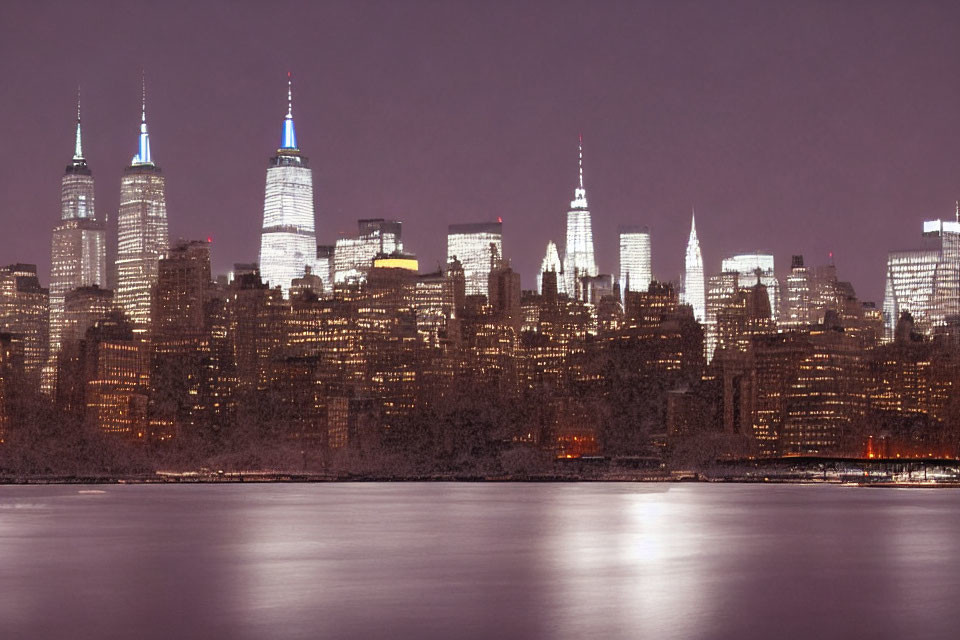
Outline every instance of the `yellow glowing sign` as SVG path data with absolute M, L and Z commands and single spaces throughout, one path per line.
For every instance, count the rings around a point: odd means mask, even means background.
M 418 271 L 418 260 L 411 258 L 378 258 L 374 260 L 374 268 L 398 268 L 413 271 Z

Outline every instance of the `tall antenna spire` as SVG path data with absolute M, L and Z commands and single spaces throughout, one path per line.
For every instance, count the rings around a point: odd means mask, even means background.
M 583 163 L 582 140 L 582 132 L 578 134 L 579 144 L 578 143 L 579 151 L 579 187 L 582 191 L 584 189 L 583 176 Z
M 956 205 L 955 214 L 956 222 L 960 223 L 960 200 L 958 200 L 957 202 L 956 200 Z
M 292 119 L 292 72 L 288 71 L 288 110 L 287 117 Z
M 153 165 L 150 149 L 150 145 L 146 119 L 146 106 L 145 74 L 142 70 L 141 78 L 142 90 L 142 106 L 140 132 L 138 143 L 138 152 L 133 158 L 132 165 Z
M 294 151 L 298 149 L 297 144 L 295 128 L 292 113 L 292 73 L 288 71 L 288 111 L 284 121 L 281 145 L 280 150 L 292 150 Z
M 76 126 L 75 147 L 75 151 L 73 159 L 75 162 L 80 162 L 84 160 L 82 149 L 81 136 L 81 122 L 80 99 L 80 88 L 78 84 L 77 97 L 77 117 Z
M 587 209 L 587 203 L 583 177 L 583 162 L 582 139 L 582 133 L 578 135 L 578 156 L 579 178 L 578 186 L 575 190 L 574 199 L 571 203 L 571 209 Z

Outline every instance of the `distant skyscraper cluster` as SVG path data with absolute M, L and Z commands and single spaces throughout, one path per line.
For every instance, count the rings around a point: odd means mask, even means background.
M 94 177 L 83 154 L 79 104 L 73 157 L 61 180 L 61 211 L 52 235 L 50 289 L 42 288 L 34 264 L 0 267 L 0 442 L 31 409 L 26 399 L 42 392 L 77 433 L 98 433 L 132 442 L 179 443 L 181 450 L 214 452 L 228 443 L 282 444 L 332 460 L 341 451 L 357 459 L 386 450 L 404 461 L 430 454 L 455 466 L 467 456 L 496 458 L 511 447 L 531 447 L 565 459 L 603 454 L 627 464 L 705 454 L 723 457 L 810 455 L 939 455 L 960 452 L 960 408 L 954 391 L 960 384 L 960 206 L 953 221 L 925 221 L 920 249 L 890 253 L 883 309 L 861 301 L 833 264 L 807 265 L 801 255 L 792 256 L 789 273 L 777 274 L 773 254 L 753 252 L 725 256 L 718 270 L 706 268 L 695 216 L 692 212 L 682 274 L 671 282 L 654 278 L 651 230 L 638 224 L 619 228 L 617 264 L 598 265 L 584 179 L 583 142 L 578 144 L 578 179 L 564 220 L 563 245 L 548 241 L 534 290 L 525 290 L 505 251 L 502 220 L 449 224 L 445 262 L 427 274 L 405 246 L 400 219 L 360 218 L 355 234 L 318 246 L 312 171 L 298 143 L 294 124 L 292 80 L 287 76 L 287 107 L 278 148 L 267 164 L 259 262 L 236 264 L 228 276 L 211 273 L 210 240 L 169 242 L 164 177 L 151 151 L 144 86 L 137 152 L 122 173 L 115 265 L 108 265 L 105 215 L 95 207 Z M 107 287 L 110 268 L 115 269 L 116 291 Z

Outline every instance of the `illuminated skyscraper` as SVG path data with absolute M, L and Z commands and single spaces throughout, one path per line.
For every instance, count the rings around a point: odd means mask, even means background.
M 546 252 L 537 276 L 537 287 L 538 293 L 543 294 L 543 276 L 544 272 L 551 271 L 557 276 L 557 293 L 565 293 L 564 283 L 562 279 L 562 266 L 556 244 L 552 241 L 548 241 Z
M 727 273 L 734 272 L 740 274 L 740 285 L 746 287 L 758 283 L 763 284 L 767 289 L 772 317 L 775 321 L 779 318 L 780 300 L 780 286 L 774 271 L 774 256 L 769 254 L 754 253 L 750 254 L 741 254 L 722 260 L 722 272 Z
M 61 181 L 61 220 L 53 230 L 51 258 L 50 299 L 50 358 L 53 363 L 60 348 L 60 341 L 63 328 L 64 302 L 67 292 L 80 287 L 106 284 L 106 250 L 105 227 L 103 220 L 96 218 L 94 200 L 94 179 L 83 155 L 81 140 L 80 106 L 78 101 L 74 156 Z
M 713 276 L 709 278 L 705 296 L 704 329 L 704 338 L 705 356 L 708 363 L 712 361 L 718 342 L 719 331 L 718 326 L 718 316 L 728 305 L 740 289 L 740 279 L 738 273 L 732 272 Z
M 39 386 L 41 370 L 47 360 L 48 354 L 49 324 L 49 291 L 40 287 L 35 265 L 23 264 L 14 264 L 0 269 L 0 333 L 14 334 L 16 340 L 22 344 L 23 366 L 31 385 L 35 387 Z
M 924 221 L 923 234 L 925 247 L 920 250 L 891 252 L 888 257 L 886 286 L 883 310 L 886 340 L 892 340 L 897 322 L 904 311 L 912 315 L 917 331 L 929 335 L 952 319 L 960 316 L 960 210 L 955 221 Z
M 259 259 L 261 276 L 271 287 L 280 286 L 287 297 L 292 279 L 303 276 L 306 266 L 314 266 L 317 249 L 315 231 L 312 171 L 308 166 L 306 157 L 301 155 L 297 143 L 292 111 L 292 83 L 288 72 L 288 111 L 284 121 L 281 145 L 276 155 L 270 159 L 267 171 L 261 244 Z
M 583 177 L 582 148 L 582 135 L 579 144 L 579 186 L 575 190 L 574 199 L 571 203 L 567 216 L 566 244 L 563 265 L 566 292 L 571 296 L 582 299 L 583 295 L 580 291 L 579 278 L 597 275 L 598 271 L 594 255 L 591 215 L 588 206 Z
M 685 304 L 689 304 L 693 308 L 695 320 L 703 324 L 706 320 L 705 282 L 703 260 L 695 225 L 695 212 L 691 219 L 691 229 L 686 250 L 683 295 L 682 299 Z M 708 347 L 708 359 L 713 350 Z
M 448 229 L 447 248 L 447 262 L 458 260 L 462 264 L 466 285 L 466 295 L 488 295 L 489 285 L 488 279 L 491 272 L 494 260 L 499 260 L 502 256 L 502 222 L 493 223 L 451 224 Z
M 650 234 L 646 227 L 623 227 L 619 234 L 620 282 L 621 299 L 625 300 L 627 291 L 646 292 L 652 279 Z
M 122 177 L 118 225 L 117 281 L 116 302 L 139 333 L 149 329 L 151 317 L 151 288 L 157 279 L 159 259 L 168 249 L 168 228 L 165 199 L 165 180 L 160 169 L 152 159 L 145 112 L 145 95 L 144 91 L 138 150 Z
M 381 219 L 360 219 L 358 223 L 358 235 L 353 238 L 341 238 L 337 240 L 334 251 L 334 283 L 341 284 L 347 282 L 364 282 L 372 266 L 372 262 L 377 255 L 398 253 L 404 251 L 401 236 L 401 222 Z

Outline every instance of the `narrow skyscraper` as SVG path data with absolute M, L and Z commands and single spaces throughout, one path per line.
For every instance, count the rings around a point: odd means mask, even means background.
M 583 299 L 579 278 L 597 275 L 597 266 L 595 260 L 591 216 L 588 206 L 584 185 L 583 170 L 582 135 L 579 139 L 579 184 L 567 215 L 567 226 L 565 252 L 563 264 L 566 291 L 572 298 Z
M 621 301 L 625 301 L 627 291 L 646 292 L 650 285 L 652 278 L 650 233 L 646 227 L 622 227 L 619 234 L 620 283 Z
M 270 159 L 267 171 L 261 244 L 259 257 L 261 276 L 272 287 L 281 286 L 284 296 L 288 296 L 292 280 L 304 276 L 306 266 L 314 267 L 317 250 L 315 231 L 312 171 L 308 166 L 307 158 L 302 156 L 297 143 L 292 110 L 292 78 L 288 72 L 288 111 L 284 120 L 281 144 L 275 156 Z
M 137 153 L 122 176 L 118 226 L 116 302 L 139 333 L 149 329 L 151 317 L 151 288 L 157 279 L 159 258 L 168 250 L 168 226 L 165 199 L 165 178 L 152 158 L 145 111 L 145 84 L 142 96 L 142 113 Z
M 78 97 L 74 156 L 61 180 L 61 220 L 53 230 L 51 252 L 50 303 L 50 359 L 53 364 L 59 350 L 63 326 L 65 294 L 76 288 L 97 285 L 103 286 L 106 282 L 106 242 L 104 221 L 96 216 L 94 198 L 94 179 L 82 152 L 80 106 Z
M 695 224 L 695 212 L 692 212 L 691 229 L 686 250 L 683 295 L 683 302 L 690 305 L 693 309 L 695 320 L 704 324 L 706 313 L 704 268 L 702 255 Z

